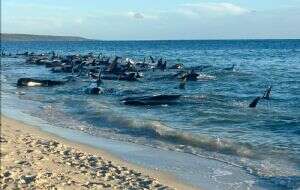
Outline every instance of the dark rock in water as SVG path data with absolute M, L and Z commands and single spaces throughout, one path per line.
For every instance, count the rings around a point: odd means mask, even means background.
M 174 103 L 174 101 L 175 101 L 180 98 L 181 95 L 153 95 L 155 96 L 150 96 L 134 97 L 130 97 L 120 100 L 126 105 L 136 105 L 134 106 L 143 105 L 160 105 Z
M 41 86 L 46 87 L 58 85 L 61 85 L 65 84 L 65 81 L 60 81 L 48 80 L 44 80 L 28 78 L 20 78 L 19 80 L 18 78 L 17 85 L 18 87 L 29 86 Z

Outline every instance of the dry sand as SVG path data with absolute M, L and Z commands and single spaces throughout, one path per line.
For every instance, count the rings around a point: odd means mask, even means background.
M 162 189 L 196 189 L 179 182 L 174 178 L 161 172 L 147 169 L 125 162 L 104 151 L 76 143 L 67 141 L 51 134 L 41 131 L 37 127 L 32 127 L 2 116 L 1 119 L 1 150 L 0 154 L 1 160 L 0 189 Z

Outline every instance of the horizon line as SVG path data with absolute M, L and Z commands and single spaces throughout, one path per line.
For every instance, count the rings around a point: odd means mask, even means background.
M 61 37 L 74 37 L 83 38 L 87 40 L 85 41 L 224 41 L 228 40 L 229 41 L 239 40 L 243 41 L 242 40 L 248 41 L 246 40 L 300 40 L 300 37 L 293 37 L 287 38 L 273 37 L 267 38 L 261 37 L 263 38 L 258 37 L 256 38 L 252 37 L 246 38 L 202 38 L 194 39 L 196 38 L 184 39 L 140 39 L 96 39 L 83 36 L 73 35 L 63 35 L 43 34 L 38 34 L 18 33 L 13 33 L 1 32 L 0 34 L 19 35 L 25 35 L 42 36 Z M 2 42 L 2 38 L 1 36 L 1 40 Z

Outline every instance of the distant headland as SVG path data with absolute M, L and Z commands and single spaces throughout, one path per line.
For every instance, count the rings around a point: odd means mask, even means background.
M 62 36 L 46 35 L 42 35 L 24 34 L 15 34 L 5 33 L 1 33 L 1 41 L 91 41 L 91 39 L 83 38 L 85 37 L 71 36 Z

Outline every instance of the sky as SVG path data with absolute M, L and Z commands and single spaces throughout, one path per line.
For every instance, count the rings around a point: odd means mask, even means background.
M 6 33 L 17 33 L 36 34 L 57 35 L 80 36 L 93 39 L 108 40 L 156 40 L 189 39 L 275 39 L 273 38 L 288 39 L 293 38 L 300 39 L 300 0 L 108 0 L 3 0 L 1 2 L 1 32 Z

